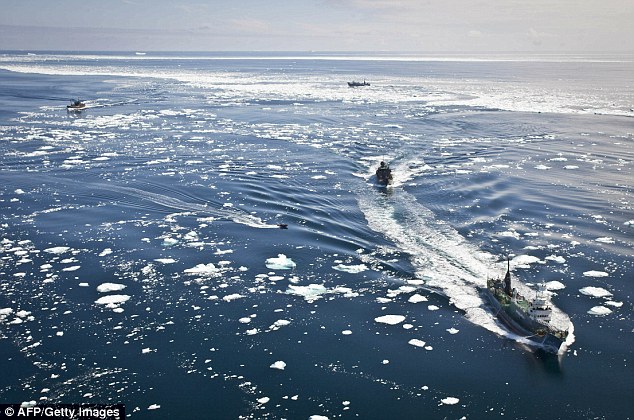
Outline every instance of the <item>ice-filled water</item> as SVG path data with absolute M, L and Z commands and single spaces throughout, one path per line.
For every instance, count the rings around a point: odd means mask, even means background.
M 629 418 L 632 413 L 632 281 L 634 277 L 634 61 L 632 56 L 447 57 L 293 54 L 44 54 L 6 53 L 0 55 L 0 396 L 2 402 L 124 403 L 131 418 L 499 418 Z M 546 354 L 501 326 L 479 293 L 487 278 L 503 274 L 508 256 L 518 287 L 526 293 L 544 281 L 554 306 L 554 321 L 571 329 L 567 350 L 560 356 Z M 395 181 L 386 188 L 376 184 L 373 174 L 381 159 L 391 163 Z M 79 113 L 65 111 L 70 98 L 86 100 L 87 109 Z M 347 81 L 364 79 L 372 85 L 349 89 Z

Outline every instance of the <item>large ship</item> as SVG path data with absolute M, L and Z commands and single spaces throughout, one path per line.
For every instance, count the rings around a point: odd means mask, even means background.
M 497 317 L 513 332 L 531 341 L 548 352 L 559 353 L 561 346 L 565 341 L 568 335 L 568 331 L 551 324 L 552 310 L 544 283 L 539 285 L 534 298 L 530 299 L 523 296 L 512 286 L 510 270 L 510 261 L 507 260 L 507 271 L 503 279 L 488 279 L 486 288 L 484 292 L 493 307 Z

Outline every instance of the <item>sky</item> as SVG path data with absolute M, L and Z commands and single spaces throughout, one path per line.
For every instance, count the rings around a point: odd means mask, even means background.
M 634 52 L 634 0 L 299 0 L 0 0 L 0 50 L 137 51 L 375 51 L 398 52 L 538 52 Z

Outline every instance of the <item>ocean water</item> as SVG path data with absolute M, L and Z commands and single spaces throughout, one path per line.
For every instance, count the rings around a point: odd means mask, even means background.
M 124 403 L 130 418 L 415 419 L 534 419 L 628 419 L 634 412 L 632 293 L 634 276 L 634 56 L 431 56 L 359 54 L 219 54 L 41 53 L 5 52 L 0 59 L 0 403 Z M 546 281 L 558 321 L 572 332 L 561 355 L 545 354 L 499 324 L 478 292 L 488 278 L 502 274 L 509 255 L 514 278 L 527 288 Z M 373 173 L 382 159 L 392 164 L 395 180 L 387 189 L 375 184 Z M 73 97 L 85 100 L 89 109 L 69 114 L 65 107 Z M 371 86 L 349 89 L 346 81 L 366 79 Z

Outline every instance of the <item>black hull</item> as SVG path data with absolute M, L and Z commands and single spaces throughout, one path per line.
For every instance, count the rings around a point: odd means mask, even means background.
M 382 185 L 387 185 L 392 182 L 392 177 L 391 170 L 389 169 L 381 169 L 381 168 L 376 171 L 377 184 L 378 183 Z
M 512 332 L 529 340 L 537 345 L 547 352 L 558 354 L 564 340 L 550 332 L 544 331 L 542 326 L 529 319 L 523 314 L 513 305 L 502 305 L 492 294 L 488 289 L 484 289 L 483 291 L 493 308 L 498 319 Z M 538 332 L 538 329 L 543 330 Z

